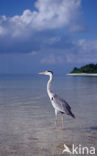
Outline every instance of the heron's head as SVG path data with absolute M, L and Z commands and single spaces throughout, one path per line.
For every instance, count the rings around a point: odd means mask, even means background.
M 44 75 L 49 75 L 49 76 L 54 74 L 52 73 L 54 72 L 50 71 L 46 70 L 48 71 L 38 73 Z

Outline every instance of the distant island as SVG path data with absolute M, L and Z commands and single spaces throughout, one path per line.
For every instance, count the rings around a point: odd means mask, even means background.
M 74 68 L 68 75 L 86 75 L 87 76 L 88 75 L 93 76 L 97 76 L 97 64 L 90 64 L 83 66 L 79 68 L 75 67 Z

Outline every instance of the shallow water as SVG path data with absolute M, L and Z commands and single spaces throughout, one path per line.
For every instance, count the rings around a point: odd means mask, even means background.
M 54 128 L 54 121 L 55 117 L 54 110 L 49 100 L 48 96 L 46 92 L 46 84 L 48 77 L 33 75 L 2 75 L 0 78 L 0 156 L 56 156 L 67 155 L 66 153 L 62 154 L 64 148 L 64 144 L 68 145 L 71 150 L 72 144 L 85 146 L 89 147 L 94 146 L 97 150 L 97 77 L 84 77 L 62 76 L 55 76 L 52 86 L 53 91 L 58 94 L 66 100 L 71 105 L 73 113 L 75 113 L 76 119 L 72 119 L 72 118 L 68 116 L 64 116 L 65 120 L 64 124 L 66 129 L 62 130 L 61 125 L 60 113 L 58 116 L 58 122 L 56 131 Z

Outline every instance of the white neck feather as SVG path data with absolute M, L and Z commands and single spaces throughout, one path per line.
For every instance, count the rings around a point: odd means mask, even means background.
M 53 79 L 53 75 L 51 74 L 49 74 L 50 78 L 47 83 L 47 92 L 50 98 L 52 97 L 52 93 L 50 89 L 52 80 Z

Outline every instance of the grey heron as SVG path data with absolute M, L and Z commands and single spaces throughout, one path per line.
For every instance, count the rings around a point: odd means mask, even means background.
M 57 116 L 58 112 L 60 112 L 62 116 L 62 127 L 64 130 L 64 118 L 63 114 L 65 114 L 69 115 L 74 118 L 75 118 L 75 115 L 72 113 L 70 105 L 63 99 L 61 98 L 57 95 L 52 92 L 50 86 L 51 88 L 51 84 L 53 77 L 53 72 L 51 71 L 47 71 L 39 73 L 39 74 L 45 75 L 49 75 L 50 78 L 49 79 L 47 83 L 47 92 L 53 107 L 54 107 L 55 111 L 56 120 L 55 121 L 55 127 L 56 129 L 57 120 Z

